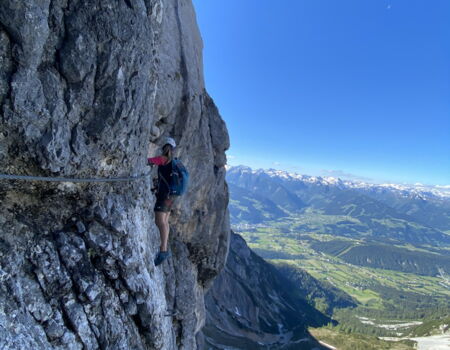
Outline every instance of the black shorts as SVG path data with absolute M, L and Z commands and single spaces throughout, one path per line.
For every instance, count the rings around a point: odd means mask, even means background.
M 172 196 L 164 196 L 166 197 L 157 198 L 154 209 L 155 212 L 170 212 L 171 209 L 175 198 Z

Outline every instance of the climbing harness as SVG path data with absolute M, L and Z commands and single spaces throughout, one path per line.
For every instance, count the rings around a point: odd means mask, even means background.
M 20 175 L 0 174 L 0 179 L 13 180 L 36 181 L 59 182 L 87 183 L 94 182 L 123 182 L 134 181 L 142 179 L 151 176 L 151 174 L 145 174 L 137 176 L 125 177 L 100 178 L 77 178 L 55 177 L 32 176 Z

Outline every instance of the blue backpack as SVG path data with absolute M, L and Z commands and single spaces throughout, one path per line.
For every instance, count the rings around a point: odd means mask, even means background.
M 189 178 L 189 174 L 185 167 L 180 160 L 176 159 L 172 159 L 172 169 L 168 183 L 169 187 L 169 194 L 172 195 L 178 196 L 182 195 L 186 192 L 188 184 Z

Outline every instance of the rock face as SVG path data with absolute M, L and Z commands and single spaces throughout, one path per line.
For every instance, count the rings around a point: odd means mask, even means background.
M 202 45 L 191 0 L 1 0 L 0 6 L 0 173 L 5 174 L 91 178 L 132 176 L 157 173 L 146 165 L 147 154 L 157 154 L 163 138 L 170 135 L 178 142 L 177 155 L 191 173 L 189 192 L 177 201 L 171 219 L 170 245 L 174 258 L 155 269 L 153 259 L 159 247 L 159 232 L 154 223 L 151 176 L 136 181 L 107 183 L 67 183 L 0 180 L 0 348 L 8 349 L 196 349 L 195 335 L 204 324 L 204 291 L 224 264 L 228 250 L 229 228 L 227 209 L 228 195 L 224 180 L 225 150 L 230 146 L 226 129 L 212 100 L 205 91 L 202 69 Z
M 206 324 L 198 339 L 204 349 L 238 349 L 242 350 L 273 349 L 290 349 L 295 350 L 324 348 L 306 332 L 308 326 L 318 327 L 331 322 L 329 318 L 308 304 L 296 285 L 292 283 L 287 279 L 273 266 L 269 264 L 250 250 L 240 235 L 232 234 L 228 259 L 225 268 L 215 281 L 213 286 L 206 296 L 207 317 Z

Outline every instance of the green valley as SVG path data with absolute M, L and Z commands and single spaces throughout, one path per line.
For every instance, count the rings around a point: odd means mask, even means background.
M 425 334 L 423 329 L 436 328 L 450 316 L 450 218 L 449 214 L 450 199 L 437 197 L 433 194 L 418 194 L 411 190 L 400 190 L 396 187 L 370 187 L 357 184 L 344 184 L 340 181 L 319 179 L 276 171 L 254 171 L 244 167 L 238 167 L 227 174 L 231 192 L 230 210 L 233 230 L 243 236 L 252 250 L 272 264 L 299 288 L 301 294 L 317 309 L 331 316 L 338 323 L 329 325 L 326 330 L 314 330 L 312 334 L 320 334 L 317 339 L 333 339 L 336 347 L 341 336 L 351 334 L 362 349 L 410 349 L 411 343 L 407 341 L 388 346 L 375 337 L 406 337 Z
M 284 224 L 276 221 L 273 226 L 251 228 L 238 232 L 245 238 L 252 250 L 281 269 L 287 265 L 307 272 L 318 280 L 326 283 L 346 293 L 356 300 L 358 304 L 357 308 L 345 309 L 334 309 L 332 315 L 340 324 L 339 329 L 352 329 L 363 333 L 382 336 L 394 336 L 407 333 L 418 324 L 414 323 L 403 329 L 380 327 L 375 324 L 363 323 L 361 317 L 370 317 L 381 323 L 385 323 L 391 320 L 401 320 L 401 324 L 419 320 L 434 315 L 448 314 L 450 310 L 450 281 L 448 276 L 430 276 L 385 269 L 354 265 L 342 259 L 351 249 L 366 244 L 362 241 L 352 239 L 342 240 L 329 235 L 288 233 L 278 230 Z M 330 308 L 322 298 L 311 299 L 312 304 L 321 311 L 326 312 Z M 328 252 L 320 251 L 316 247 L 328 246 Z M 423 253 L 423 249 L 417 252 L 419 258 L 423 254 L 427 256 L 432 253 Z
M 358 300 L 363 305 L 369 307 L 379 307 L 390 302 L 382 298 L 389 294 L 388 288 L 397 289 L 407 293 L 415 293 L 423 295 L 432 295 L 436 300 L 450 298 L 450 280 L 444 277 L 418 275 L 405 272 L 354 265 L 338 257 L 348 253 L 351 247 L 361 245 L 361 241 L 348 239 L 347 241 L 334 240 L 334 236 L 313 234 L 289 234 L 277 231 L 276 227 L 261 227 L 239 232 L 246 240 L 251 248 L 257 253 L 275 264 L 286 263 L 304 269 L 319 280 L 326 281 L 343 290 Z M 327 246 L 331 253 L 323 252 L 315 248 Z M 286 256 L 277 257 L 276 254 L 285 254 Z M 335 246 L 335 252 L 331 248 Z

